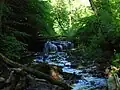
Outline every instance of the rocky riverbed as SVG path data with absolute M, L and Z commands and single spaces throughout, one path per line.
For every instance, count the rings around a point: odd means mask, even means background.
M 101 90 L 106 88 L 107 86 L 107 82 L 106 82 L 107 80 L 103 72 L 97 71 L 97 66 L 93 66 L 95 65 L 89 67 L 85 67 L 79 64 L 75 63 L 71 63 L 69 59 L 69 55 L 65 52 L 57 52 L 55 53 L 50 53 L 46 55 L 42 56 L 37 56 L 35 60 L 34 58 L 34 64 L 43 63 L 43 62 L 47 63 L 51 65 L 55 65 L 62 68 L 62 72 L 63 72 L 62 76 L 64 77 L 65 82 L 69 83 L 72 87 L 73 89 L 71 90 L 93 90 L 93 89 L 97 90 Z

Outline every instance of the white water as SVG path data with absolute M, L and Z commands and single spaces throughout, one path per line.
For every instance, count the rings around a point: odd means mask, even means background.
M 55 65 L 63 67 L 62 70 L 64 72 L 73 74 L 73 73 L 79 76 L 79 75 L 83 75 L 81 76 L 85 79 L 81 79 L 77 81 L 79 82 L 73 84 L 72 87 L 74 88 L 71 90 L 89 90 L 93 89 L 96 90 L 97 87 L 97 90 L 102 90 L 100 89 L 106 86 L 107 86 L 106 83 L 106 79 L 104 78 L 92 77 L 92 75 L 86 72 L 86 73 L 84 72 L 83 74 L 83 69 L 81 70 L 74 69 L 69 66 L 71 66 L 71 62 L 66 61 L 69 59 L 69 55 L 68 57 L 67 53 L 63 52 L 56 52 L 58 53 L 48 55 L 45 61 L 43 61 L 43 56 L 40 56 L 35 59 L 34 62 L 40 63 L 41 62 L 47 62 L 49 64 Z M 86 71 L 89 70 L 91 69 L 86 69 Z

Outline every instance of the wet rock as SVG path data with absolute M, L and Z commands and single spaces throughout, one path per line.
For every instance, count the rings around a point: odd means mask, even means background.
M 82 70 L 82 73 L 87 73 L 87 71 L 86 70 Z
M 95 82 L 94 81 L 90 81 L 90 84 L 94 86 L 95 84 Z
M 45 44 L 44 49 L 45 53 L 51 52 L 52 51 L 56 52 L 57 51 L 61 51 L 69 49 L 71 49 L 75 46 L 74 45 L 72 42 L 66 41 L 47 41 Z
M 0 89 L 4 87 L 5 82 L 5 78 L 1 77 L 0 78 Z
M 77 68 L 78 66 L 78 64 L 71 64 L 71 68 Z
M 1 77 L 0 78 L 0 83 L 5 81 L 5 78 Z

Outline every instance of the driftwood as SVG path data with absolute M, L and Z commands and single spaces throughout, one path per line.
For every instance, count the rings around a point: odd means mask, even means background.
M 14 62 L 6 57 L 2 54 L 0 52 L 0 61 L 14 68 L 20 68 L 26 72 L 31 74 L 35 76 L 40 79 L 44 79 L 48 81 L 52 84 L 57 85 L 67 90 L 68 90 L 72 89 L 69 85 L 61 81 L 54 80 L 51 78 L 52 77 L 39 71 L 29 67 L 27 67 L 16 62 Z

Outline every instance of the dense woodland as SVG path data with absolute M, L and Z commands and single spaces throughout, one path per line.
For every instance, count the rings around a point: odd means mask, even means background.
M 71 52 L 72 54 L 77 56 L 77 60 L 83 59 L 85 63 L 84 64 L 84 65 L 92 63 L 94 61 L 100 64 L 99 68 L 100 67 L 105 69 L 105 68 L 110 66 L 111 65 L 115 66 L 116 68 L 120 68 L 120 8 L 119 10 L 120 6 L 119 7 L 120 1 L 118 0 L 84 0 L 90 3 L 88 5 L 84 5 L 79 2 L 79 1 L 83 1 L 81 0 L 0 0 L 0 54 L 0 67 L 4 66 L 5 62 L 9 67 L 10 61 L 6 62 L 5 58 L 2 57 L 3 54 L 5 57 L 10 59 L 14 68 L 22 67 L 28 72 L 32 72 L 28 70 L 23 66 L 19 66 L 22 65 L 27 64 L 32 62 L 32 58 L 31 58 L 35 53 L 39 52 L 43 52 L 44 45 L 46 41 L 51 40 L 67 40 L 73 42 L 75 45 L 75 50 Z M 51 79 L 46 78 L 47 76 L 43 79 L 46 79 L 54 84 L 56 84 L 56 82 L 51 81 Z M 119 70 L 115 72 L 119 75 L 120 75 L 120 71 Z M 40 78 L 41 73 L 37 73 L 37 72 L 36 70 L 35 74 L 36 72 Z M 57 85 L 64 86 L 64 84 L 58 84 L 58 82 L 57 81 Z M 2 59 L 4 61 L 4 65 L 2 61 Z M 13 88 L 9 90 L 14 90 Z M 18 64 L 14 64 L 14 62 L 16 63 Z

